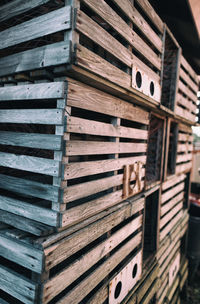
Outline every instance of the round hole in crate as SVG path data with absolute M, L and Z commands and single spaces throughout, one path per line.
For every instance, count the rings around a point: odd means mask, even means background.
M 154 88 L 154 83 L 155 82 L 151 81 L 150 86 L 150 93 L 152 97 L 154 94 L 155 86 Z
M 142 76 L 140 72 L 138 71 L 137 70 L 136 77 L 136 84 L 138 88 L 141 88 L 142 84 Z
M 138 268 L 137 264 L 135 264 L 132 271 L 132 278 L 134 279 L 135 278 L 137 274 L 137 270 Z
M 121 292 L 122 287 L 122 283 L 123 282 L 119 281 L 116 286 L 115 290 L 114 297 L 116 300 L 118 298 Z

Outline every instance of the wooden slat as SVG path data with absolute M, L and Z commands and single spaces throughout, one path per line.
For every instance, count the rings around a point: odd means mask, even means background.
M 189 171 L 192 167 L 192 162 L 189 162 L 184 164 L 178 165 L 176 167 L 176 174 L 180 174 L 180 173 Z
M 71 106 L 97 112 L 124 119 L 138 122 L 142 124 L 149 124 L 149 113 L 146 111 L 132 104 L 106 93 L 86 85 L 77 81 L 73 81 L 69 79 L 68 98 L 67 102 L 68 106 Z
M 160 212 L 161 217 L 163 216 L 170 210 L 179 202 L 183 200 L 184 196 L 184 192 L 182 192 L 176 196 L 171 200 L 169 201 L 170 202 L 161 207 L 161 214 Z
M 0 255 L 5 258 L 20 265 L 33 271 L 39 273 L 41 273 L 43 269 L 43 252 L 39 250 L 25 244 L 14 239 L 13 240 L 0 233 L 0 241 L 1 245 L 0 250 Z
M 184 134 L 179 132 L 178 137 L 178 141 L 193 142 L 193 135 L 188 134 Z
M 37 69 L 69 63 L 71 59 L 71 46 L 70 42 L 64 41 L 66 42 L 61 42 L 40 47 L 15 54 L 0 58 L 0 76 L 10 75 L 15 73 Z
M 179 183 L 185 179 L 187 177 L 183 174 L 180 176 L 175 176 L 172 178 L 166 181 L 162 184 L 162 189 L 163 191 L 173 186 L 178 183 Z
M 192 152 L 193 150 L 193 144 L 178 144 L 177 149 L 177 153 L 183 152 L 187 153 L 188 152 Z
M 160 221 L 160 229 L 161 229 L 176 215 L 183 207 L 183 202 L 178 203 L 170 212 L 168 212 Z
M 59 9 L 41 16 L 35 18 L 18 25 L 12 27 L 7 29 L 0 33 L 0 38 L 1 42 L 0 49 L 4 49 L 21 43 L 23 42 L 32 40 L 41 37 L 63 30 L 67 30 L 71 28 L 71 6 L 66 6 L 66 7 Z
M 15 192 L 23 195 L 27 195 L 32 197 L 36 197 L 52 201 L 57 202 L 60 200 L 59 195 L 59 188 L 55 186 L 50 185 L 29 180 L 0 174 L 0 188 Z
M 191 126 L 188 126 L 184 124 L 179 124 L 178 129 L 179 127 L 179 131 L 183 132 L 188 133 L 191 135 L 192 135 L 192 130 Z
M 11 18 L 27 12 L 36 7 L 49 3 L 52 0 L 33 0 L 29 3 L 28 1 L 20 0 L 14 0 L 16 1 L 12 1 L 0 7 L 0 22 L 2 22 Z
M 195 115 L 191 113 L 186 109 L 182 109 L 184 108 L 177 106 L 179 105 L 176 105 L 176 109 L 175 112 L 177 115 L 182 117 L 190 121 L 195 122 L 196 115 Z
M 90 155 L 97 154 L 99 155 L 104 154 L 125 153 L 142 153 L 146 152 L 147 146 L 147 144 L 139 143 L 123 143 L 107 142 L 87 141 L 68 141 L 66 145 L 66 154 L 67 156 L 78 155 Z
M 112 27 L 123 37 L 139 52 L 140 52 L 148 61 L 151 56 L 151 62 L 159 71 L 161 68 L 161 61 L 160 59 L 147 44 L 143 41 L 141 37 L 128 26 L 123 20 L 104 0 L 100 0 L 97 2 L 94 0 L 83 0 L 83 2 L 93 10 L 101 17 Z
M 182 212 L 183 214 L 182 209 L 170 222 L 160 233 L 160 243 L 169 232 L 172 228 L 173 227 L 175 226 L 182 216 Z
M 28 100 L 49 99 L 55 99 L 64 98 L 65 94 L 65 86 L 66 86 L 64 82 L 49 82 L 49 83 L 27 84 L 14 86 L 4 87 L 0 87 L 0 102 L 4 101 L 19 100 Z
M 0 285 L 2 290 L 23 302 L 21 303 L 33 304 L 36 300 L 37 285 L 33 283 L 29 280 L 25 278 L 11 270 L 1 265 L 0 268 Z
M 0 215 L 0 221 L 9 225 L 17 228 L 23 231 L 28 232 L 34 235 L 41 236 L 49 235 L 55 231 L 55 228 L 48 225 L 37 222 L 30 219 L 19 216 L 12 213 L 1 210 Z
M 1 166 L 16 169 L 33 172 L 53 176 L 57 176 L 57 178 L 60 174 L 60 162 L 55 160 L 36 157 L 6 153 L 0 152 L 0 164 Z
M 63 304 L 67 303 L 74 304 L 78 303 L 94 288 L 124 259 L 140 242 L 140 238 L 138 241 L 138 236 L 136 236 L 128 242 L 110 257 L 100 266 L 87 277 L 80 283 L 79 283 L 77 287 L 73 288 L 70 292 L 59 301 L 58 304 Z
M 6 123 L 37 124 L 41 124 L 58 125 L 62 125 L 63 123 L 63 110 L 61 109 L 28 109 L 24 110 L 18 109 L 20 110 L 15 110 L 11 109 L 13 110 L 0 110 L 0 123 Z
M 181 63 L 191 76 L 198 85 L 199 82 L 198 77 L 197 75 L 191 67 L 183 56 L 181 56 Z
M 197 92 L 198 90 L 198 85 L 192 81 L 192 80 L 186 72 L 181 68 L 179 72 L 179 76 L 183 78 L 183 79 L 190 87 L 193 91 Z
M 100 192 L 113 187 L 118 186 L 123 184 L 123 174 L 119 174 L 117 175 L 87 182 L 78 184 L 73 186 L 69 186 L 65 189 L 64 190 L 63 202 L 65 203 L 81 198 Z M 145 173 L 145 169 L 144 168 L 141 173 L 141 175 L 143 178 Z M 131 180 L 135 180 L 135 179 L 134 175 Z
M 173 197 L 178 193 L 182 191 L 184 188 L 184 184 L 183 182 L 173 188 L 169 190 L 163 194 L 162 195 L 162 204 L 163 204 L 168 200 Z
M 48 134 L 25 133 L 15 132 L 14 132 L 0 131 L 0 137 L 2 146 L 3 145 L 18 146 L 34 148 L 42 149 L 55 150 L 61 150 L 62 146 L 62 137 L 60 136 Z
M 114 0 L 115 4 L 117 4 L 119 8 L 121 8 L 123 11 L 129 18 L 138 28 L 145 36 L 157 49 L 161 54 L 162 50 L 162 41 L 161 39 L 153 30 L 142 16 L 135 8 L 129 0 Z
M 57 212 L 44 208 L 21 201 L 7 197 L 0 195 L 0 209 L 9 212 L 13 213 L 17 215 L 37 221 L 41 222 L 48 225 L 56 227 L 58 224 L 58 216 Z
M 146 156 L 137 156 L 135 157 L 126 158 L 112 159 L 108 159 L 99 161 L 79 162 L 66 164 L 64 175 L 65 180 L 82 177 L 84 176 L 103 173 L 111 171 L 123 169 L 125 165 L 132 164 L 139 161 L 143 162 L 145 165 L 146 161 Z
M 117 137 L 128 138 L 136 139 L 147 140 L 148 132 L 147 130 L 132 128 L 125 127 L 96 121 L 92 120 L 89 120 L 71 116 L 70 115 L 67 119 L 67 131 L 73 133 L 87 134 L 103 136 Z
M 47 303 L 63 290 L 67 287 L 74 281 L 87 271 L 91 267 L 113 250 L 117 246 L 122 242 L 128 237 L 142 225 L 142 215 L 132 221 L 127 225 L 115 233 L 109 238 L 95 247 L 94 249 L 83 255 L 77 260 L 76 260 L 62 271 L 59 275 L 55 276 L 52 280 L 49 280 L 45 285 L 44 283 L 43 304 Z M 139 237 L 141 243 L 141 233 Z M 69 277 L 69 272 L 71 274 Z
M 192 153 L 187 153 L 189 154 L 178 155 L 176 160 L 176 164 L 182 163 L 183 162 L 187 162 L 192 160 Z

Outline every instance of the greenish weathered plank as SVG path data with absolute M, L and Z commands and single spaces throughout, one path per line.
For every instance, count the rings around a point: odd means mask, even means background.
M 0 7 L 0 22 L 2 22 L 11 18 L 27 12 L 34 8 L 41 6 L 41 5 L 49 3 L 52 0 L 33 0 L 29 1 L 25 0 L 14 0 L 16 1 L 12 1 Z
M 52 210 L 34 205 L 29 203 L 0 195 L 0 209 L 17 215 L 37 221 L 50 226 L 57 227 L 58 223 L 58 213 Z
M 7 237 L 0 232 L 0 256 L 1 256 L 18 264 L 33 271 L 38 273 L 42 273 L 43 269 L 43 252 L 39 250 L 25 244 L 15 239 L 10 239 L 12 238 Z
M 9 294 L 14 297 L 27 304 L 31 304 L 35 303 L 37 295 L 37 285 L 33 283 L 29 280 L 15 272 L 1 265 L 0 268 L 0 285 L 1 289 Z
M 20 85 L 12 86 L 0 87 L 0 102 L 3 101 L 22 100 L 55 99 L 61 99 L 65 97 L 65 93 L 66 83 L 64 82 L 52 82 L 50 83 L 42 83 L 34 84 Z M 1 58 L 0 61 L 1 63 Z
M 14 132 L 0 131 L 0 143 L 3 145 L 19 146 L 24 147 L 36 148 L 41 149 L 45 149 L 57 151 L 62 149 L 62 137 L 57 135 L 50 134 L 46 134 L 26 133 Z
M 29 180 L 0 174 L 0 188 L 14 192 L 32 197 L 35 197 L 57 202 L 61 199 L 59 196 L 59 187 L 54 186 Z
M 64 117 L 63 116 L 63 110 L 61 109 L 29 109 L 23 110 L 20 109 L 16 110 L 0 110 L 0 123 L 12 123 L 37 124 L 41 124 L 58 125 L 62 125 Z
M 50 159 L 35 157 L 22 155 L 18 155 L 9 153 L 6 153 L 0 152 L 0 165 L 6 167 L 27 171 L 43 174 L 53 176 L 60 176 L 61 165 L 59 161 L 54 160 Z
M 0 221 L 7 224 L 17 228 L 23 231 L 28 232 L 34 235 L 39 236 L 44 236 L 52 234 L 54 231 L 55 233 L 55 228 L 29 219 L 28 218 L 24 218 L 22 217 L 6 211 L 1 210 L 0 213 Z
M 29 50 L 15 54 L 0 58 L 0 76 L 10 75 L 15 73 L 37 69 L 69 63 L 71 59 L 71 45 L 70 41 L 64 41 L 66 42 L 61 42 Z
M 4 49 L 15 45 L 41 37 L 54 33 L 65 30 L 69 30 L 71 27 L 71 16 L 72 10 L 71 6 L 66 6 L 66 7 L 59 9 L 38 17 L 32 19 L 12 27 L 5 30 L 0 33 L 0 39 L 1 43 L 0 45 L 0 49 Z
M 0 303 L 3 304 L 10 304 L 1 298 L 0 299 Z

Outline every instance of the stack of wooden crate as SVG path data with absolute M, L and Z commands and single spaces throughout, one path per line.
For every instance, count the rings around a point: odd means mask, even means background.
M 195 122 L 196 96 L 198 81 L 196 74 L 184 58 L 180 47 L 170 31 L 153 9 L 147 0 L 81 0 L 12 0 L 0 2 L 0 16 L 0 190 L 0 275 L 1 303 L 44 303 L 48 304 L 109 303 L 178 303 L 180 295 L 187 278 L 186 243 L 187 239 L 188 207 L 192 153 L 192 134 L 191 127 Z

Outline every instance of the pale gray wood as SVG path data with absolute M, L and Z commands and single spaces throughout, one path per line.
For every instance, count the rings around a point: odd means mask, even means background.
M 23 110 L 19 109 L 20 110 L 0 110 L 0 123 L 14 123 L 35 124 L 41 124 L 58 125 L 62 125 L 63 123 L 63 110 L 59 109 L 27 109 Z
M 51 226 L 56 227 L 58 224 L 58 213 L 46 208 L 39 207 L 25 202 L 0 195 L 0 209 L 10 212 L 17 215 L 37 221 Z
M 41 16 L 35 18 L 20 24 L 7 29 L 0 33 L 0 42 L 1 40 L 0 49 L 7 48 L 21 43 L 23 42 L 32 40 L 41 37 L 60 31 L 67 30 L 71 28 L 71 13 L 72 11 L 71 6 L 66 6 L 66 7 L 59 9 Z
M 0 213 L 0 221 L 7 224 L 29 233 L 39 236 L 44 236 L 52 234 L 55 230 L 55 228 L 29 219 L 28 218 L 24 218 L 22 217 L 6 211 L 1 210 Z
M 20 85 L 5 87 L 0 87 L 0 103 L 1 101 L 22 100 L 28 100 L 53 99 L 57 99 L 64 98 L 65 94 L 66 84 L 65 82 L 52 82 L 48 83 L 42 83 L 34 84 Z
M 28 147 L 41 149 L 56 150 L 54 151 L 61 150 L 62 146 L 62 137 L 60 136 L 50 134 L 46 134 L 26 133 L 14 132 L 0 131 L 0 143 L 3 145 L 20 146 L 24 147 Z
M 27 196 L 40 198 L 52 201 L 57 202 L 62 199 L 61 198 L 60 191 L 59 187 L 54 186 L 29 180 L 0 174 L 0 188 L 15 192 L 20 194 L 27 195 Z
M 61 162 L 50 159 L 36 157 L 6 153 L 0 152 L 0 165 L 6 167 L 22 170 L 27 171 L 53 176 L 57 176 L 57 178 L 60 174 L 60 163 Z
M 1 265 L 0 268 L 0 285 L 2 290 L 3 290 L 14 297 L 15 297 L 24 303 L 28 304 L 32 304 L 35 303 L 37 290 L 37 286 L 29 280 L 15 272 Z
M 16 1 L 12 1 L 7 4 L 6 4 L 1 7 L 0 8 L 0 22 L 2 22 L 11 18 L 17 16 L 41 5 L 46 4 L 52 0 L 33 0 L 29 1 L 25 0 L 14 0 Z
M 43 271 L 43 252 L 39 250 L 25 244 L 15 239 L 12 239 L 0 233 L 0 256 L 1 256 L 18 264 L 35 272 L 40 273 Z
M 3 76 L 19 72 L 37 69 L 69 63 L 71 59 L 71 45 L 70 41 L 66 42 L 61 42 L 41 47 L 11 55 L 6 57 L 0 58 L 0 76 Z

